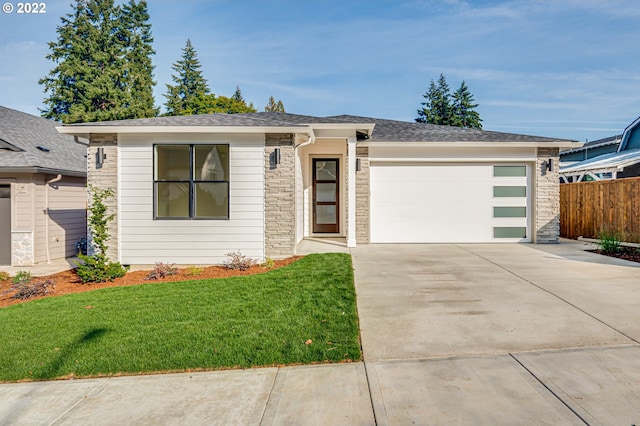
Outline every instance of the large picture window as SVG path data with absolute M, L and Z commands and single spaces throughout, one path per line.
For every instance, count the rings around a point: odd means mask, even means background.
M 154 145 L 154 215 L 156 219 L 229 219 L 229 145 L 170 145 Z

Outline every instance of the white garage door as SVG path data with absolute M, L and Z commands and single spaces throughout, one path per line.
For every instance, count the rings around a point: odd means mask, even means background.
M 462 164 L 430 165 L 410 163 L 373 163 L 371 169 L 371 243 L 438 243 L 459 242 L 530 241 L 529 200 L 529 166 L 519 164 L 502 165 L 484 164 Z

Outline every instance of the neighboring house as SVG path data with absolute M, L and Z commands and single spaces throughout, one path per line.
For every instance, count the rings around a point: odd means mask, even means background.
M 587 160 L 602 155 L 617 152 L 623 135 L 617 135 L 609 137 L 587 142 L 581 147 L 563 151 L 560 152 L 560 161 L 561 165 L 567 165 L 581 161 Z
M 588 159 L 581 161 L 561 165 L 560 172 L 561 181 L 565 183 L 600 180 L 614 179 L 640 176 L 640 116 L 626 128 L 619 140 L 618 147 L 615 152 L 604 153 L 596 156 L 591 155 Z M 562 155 L 566 153 L 561 153 L 561 160 L 565 160 Z M 578 150 L 574 149 L 569 152 Z
M 229 115 L 221 114 L 155 118 L 69 125 L 57 128 L 62 133 L 90 140 L 88 179 L 93 186 L 114 188 L 116 195 L 108 202 L 117 219 L 112 223 L 109 255 L 124 264 L 152 264 L 159 261 L 181 264 L 222 264 L 228 253 L 238 251 L 252 258 L 278 258 L 295 254 L 297 244 L 306 237 L 342 237 L 348 247 L 372 243 L 522 242 L 551 243 L 558 242 L 559 194 L 558 161 L 559 149 L 581 146 L 579 142 L 513 134 L 353 116 L 317 117 L 271 112 Z
M 86 236 L 86 147 L 75 143 L 72 136 L 59 134 L 55 129 L 59 123 L 0 106 L 0 265 L 27 266 L 72 256 L 76 253 L 76 244 L 80 238 Z

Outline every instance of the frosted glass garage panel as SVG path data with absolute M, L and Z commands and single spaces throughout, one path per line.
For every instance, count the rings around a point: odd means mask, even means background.
M 526 197 L 526 186 L 493 186 L 493 196 L 497 198 L 513 198 Z
M 509 239 L 514 239 L 516 238 L 521 239 L 526 238 L 526 227 L 493 227 L 494 238 L 498 239 L 502 238 Z
M 516 207 L 508 206 L 494 206 L 493 209 L 493 218 L 526 218 L 526 207 L 514 206 Z
M 526 165 L 505 166 L 501 165 L 499 166 L 494 166 L 493 171 L 493 177 L 526 177 Z

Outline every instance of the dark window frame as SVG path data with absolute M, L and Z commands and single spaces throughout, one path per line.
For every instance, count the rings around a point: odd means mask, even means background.
M 223 143 L 182 144 L 180 143 L 161 143 L 157 144 L 153 144 L 153 220 L 230 220 L 230 145 Z M 226 174 L 229 178 L 225 180 L 196 180 L 194 174 L 195 150 L 195 146 L 208 146 L 212 147 L 227 146 L 227 155 Z M 167 180 L 157 179 L 158 174 L 157 165 L 157 146 L 189 146 L 189 180 Z M 226 183 L 227 193 L 227 210 L 225 216 L 196 216 L 196 209 L 195 188 L 198 183 Z M 176 216 L 158 216 L 158 200 L 159 202 L 158 187 L 158 183 L 184 183 L 189 185 L 189 215 L 180 217 Z

